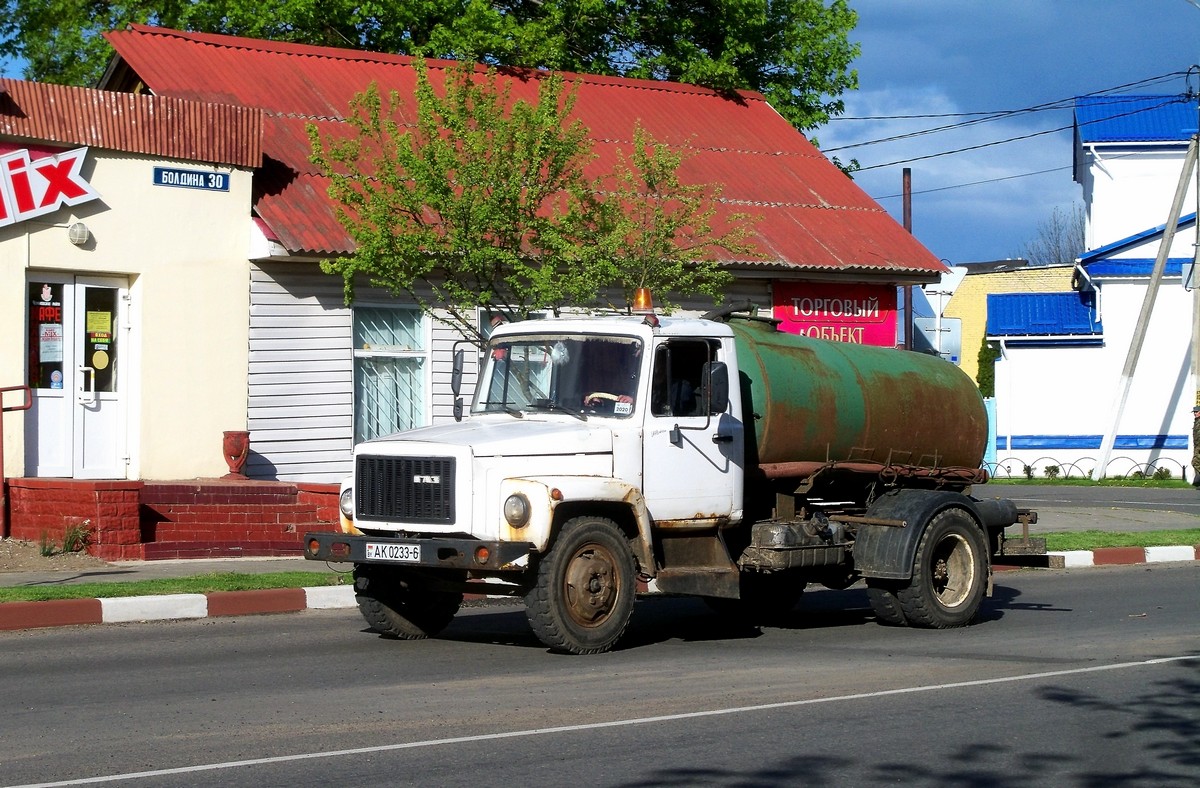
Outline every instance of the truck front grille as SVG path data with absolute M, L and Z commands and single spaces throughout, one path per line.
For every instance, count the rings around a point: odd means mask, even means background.
M 356 512 L 356 518 L 408 523 L 454 523 L 455 459 L 442 457 L 382 457 L 361 456 L 357 458 L 354 495 Z

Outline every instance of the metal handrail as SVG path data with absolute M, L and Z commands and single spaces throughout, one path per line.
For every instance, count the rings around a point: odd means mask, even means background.
M 9 537 L 8 481 L 4 471 L 4 449 L 3 412 L 30 410 L 32 406 L 32 393 L 29 385 L 21 385 L 17 386 L 0 387 L 0 538 Z M 3 406 L 3 395 L 13 391 L 23 391 L 24 396 L 22 405 Z

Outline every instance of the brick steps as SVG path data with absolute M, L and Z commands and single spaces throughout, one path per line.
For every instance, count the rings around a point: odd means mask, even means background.
M 284 556 L 301 554 L 303 535 L 310 530 L 333 530 L 331 503 L 330 498 L 303 493 L 296 485 L 283 483 L 219 480 L 223 483 L 191 482 L 147 483 L 141 499 L 141 524 L 144 560 L 249 556 Z
M 92 536 L 89 552 L 107 560 L 143 560 L 187 558 L 300 555 L 305 532 L 338 530 L 337 486 L 265 481 L 209 479 L 161 482 L 91 482 L 76 480 L 16 479 L 10 481 L 12 508 L 12 536 L 33 541 L 43 537 L 58 539 L 67 528 L 84 526 Z

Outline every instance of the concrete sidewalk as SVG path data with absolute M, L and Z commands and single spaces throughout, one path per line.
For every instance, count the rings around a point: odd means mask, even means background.
M 32 602 L 0 603 L 0 630 L 8 630 L 70 625 L 232 616 L 356 606 L 352 586 L 348 584 L 308 588 Z M 116 562 L 85 569 L 59 572 L 0 572 L 0 586 L 17 587 L 55 586 L 97 582 L 115 582 L 193 576 L 215 572 L 264 573 L 287 571 L 307 571 L 333 574 L 349 572 L 350 564 L 328 564 L 297 558 L 243 558 Z M 1200 528 L 1200 516 L 1174 511 L 1139 508 L 1059 506 L 1041 511 L 1041 521 L 1030 529 L 1031 535 L 1050 532 L 1095 530 L 1112 532 Z M 1148 548 L 1102 548 L 1050 554 L 1022 565 L 1066 569 L 1107 565 L 1186 561 L 1200 561 L 1200 547 L 1182 540 L 1180 545 Z M 1018 526 L 1007 529 L 1010 537 L 1021 535 Z

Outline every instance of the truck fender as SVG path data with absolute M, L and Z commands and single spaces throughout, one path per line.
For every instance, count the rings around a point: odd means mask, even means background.
M 866 512 L 866 518 L 893 521 L 890 525 L 863 524 L 858 527 L 853 553 L 855 569 L 864 577 L 900 580 L 911 579 L 917 549 L 926 526 L 940 511 L 957 507 L 968 512 L 983 531 L 1016 522 L 1016 508 L 1012 501 L 997 499 L 978 501 L 959 492 L 911 489 L 889 491 L 874 501 Z
M 629 510 L 636 525 L 637 537 L 630 544 L 642 572 L 653 573 L 654 566 L 651 531 L 651 519 L 642 493 L 637 487 L 618 479 L 586 476 L 539 476 L 535 478 L 510 478 L 501 483 L 502 499 L 512 492 L 521 491 L 530 499 L 535 514 L 532 528 L 520 533 L 510 528 L 509 538 L 533 542 L 539 552 L 545 552 L 549 546 L 555 511 L 561 506 L 575 507 L 580 504 L 597 503 L 620 506 Z

